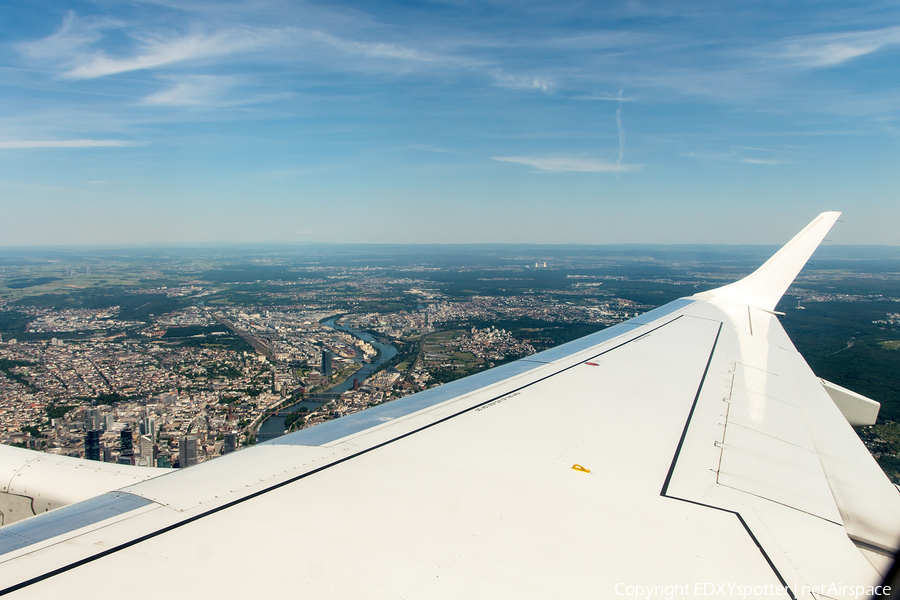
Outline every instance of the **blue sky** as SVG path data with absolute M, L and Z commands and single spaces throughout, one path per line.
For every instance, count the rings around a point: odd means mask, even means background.
M 845 221 L 828 237 L 838 244 L 900 244 L 900 6 L 895 2 L 539 2 L 172 2 L 6 2 L 0 12 L 0 245 L 262 242 L 782 243 L 823 210 L 843 210 Z

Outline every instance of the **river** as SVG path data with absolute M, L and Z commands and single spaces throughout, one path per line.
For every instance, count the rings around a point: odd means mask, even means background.
M 368 377 L 384 363 L 397 355 L 397 349 L 392 345 L 383 343 L 367 332 L 352 329 L 336 324 L 336 317 L 323 320 L 322 324 L 331 328 L 346 332 L 371 344 L 378 352 L 376 360 L 370 363 L 363 364 L 363 357 L 361 352 L 357 351 L 357 355 L 354 361 L 362 364 L 362 367 L 343 382 L 334 386 L 328 390 L 328 394 L 340 394 L 352 388 L 354 378 L 361 382 Z M 314 393 L 308 399 L 281 409 L 277 415 L 271 416 L 264 421 L 257 432 L 257 442 L 264 442 L 278 437 L 284 434 L 285 413 L 294 412 L 304 408 L 311 410 L 322 405 L 327 400 L 318 397 Z

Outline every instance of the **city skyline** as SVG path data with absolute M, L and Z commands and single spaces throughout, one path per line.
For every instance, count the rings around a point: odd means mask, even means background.
M 769 4 L 735 7 L 709 2 L 546 6 L 540 3 L 322 4 L 274 2 L 182 3 L 20 3 L 6 8 L 0 20 L 0 209 L 0 246 L 252 243 L 505 243 L 544 244 L 698 243 L 780 244 L 822 210 L 843 210 L 845 219 L 828 237 L 837 244 L 898 244 L 897 137 L 900 10 L 890 2 Z

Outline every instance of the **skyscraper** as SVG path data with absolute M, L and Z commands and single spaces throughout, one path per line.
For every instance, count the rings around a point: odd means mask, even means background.
M 195 436 L 188 435 L 180 438 L 179 445 L 179 464 L 180 468 L 186 468 L 197 464 L 198 449 L 197 448 L 197 440 Z
M 140 423 L 140 434 L 149 436 L 152 443 L 156 443 L 156 432 L 155 419 L 152 417 L 145 417 Z
M 328 377 L 332 376 L 332 353 L 327 350 L 322 350 L 322 362 L 321 371 L 323 376 Z
M 140 453 L 142 458 L 152 458 L 153 452 L 153 441 L 149 435 L 141 435 L 139 443 Z M 149 466 L 152 466 L 152 461 Z
M 101 432 L 97 429 L 86 431 L 85 440 L 85 459 L 99 461 L 101 460 L 100 451 L 100 438 Z
M 102 427 L 102 419 L 100 413 L 100 409 L 96 408 L 89 408 L 84 411 L 85 431 L 100 430 Z
M 133 432 L 130 425 L 121 431 L 120 436 L 120 452 L 119 463 L 124 464 L 133 464 L 133 457 L 134 453 L 133 442 Z
M 231 432 L 224 435 L 224 441 L 222 453 L 225 454 L 233 452 L 237 449 L 237 432 Z

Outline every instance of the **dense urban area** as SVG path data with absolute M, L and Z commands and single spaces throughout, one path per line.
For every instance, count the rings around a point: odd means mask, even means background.
M 117 255 L 113 253 L 0 253 L 0 442 L 56 454 L 151 467 L 187 467 L 272 437 L 327 421 L 514 360 L 626 320 L 673 299 L 720 285 L 751 270 L 757 255 L 701 253 L 497 248 L 411 252 L 352 249 L 256 252 L 249 257 L 209 251 Z M 900 420 L 900 274 L 896 255 L 870 260 L 842 257 L 814 260 L 783 300 L 784 326 L 818 374 L 883 402 L 880 423 L 859 433 L 891 478 L 900 482 L 900 434 L 893 420 Z

